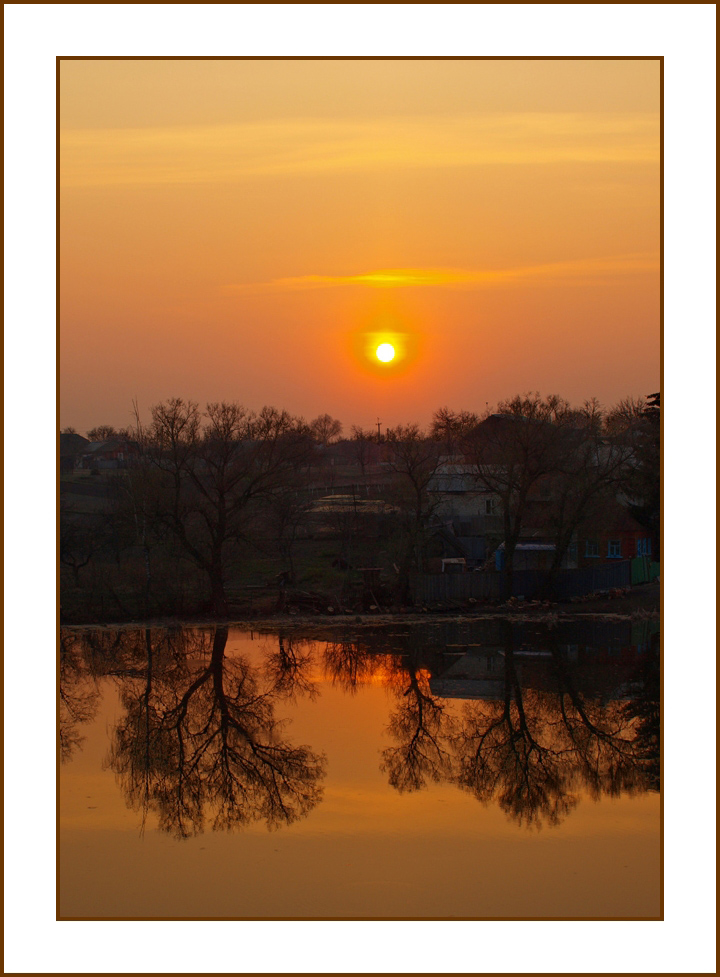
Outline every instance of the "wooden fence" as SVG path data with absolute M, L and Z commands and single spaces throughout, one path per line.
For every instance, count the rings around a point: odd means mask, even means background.
M 547 570 L 514 570 L 512 592 L 513 596 L 533 599 L 551 596 L 557 599 L 566 599 L 583 596 L 594 592 L 629 586 L 631 581 L 630 560 L 626 560 L 602 566 L 560 570 L 556 572 L 550 593 L 550 582 Z M 500 598 L 502 594 L 502 574 L 497 571 L 484 571 L 461 573 L 419 574 L 415 577 L 415 600 L 422 602 L 465 602 L 472 598 L 476 600 Z

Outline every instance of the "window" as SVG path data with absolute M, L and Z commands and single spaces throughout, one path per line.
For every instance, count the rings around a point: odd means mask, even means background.
M 620 558 L 622 554 L 621 549 L 621 540 L 610 540 L 608 543 L 608 558 Z
M 648 537 L 644 539 L 637 539 L 637 556 L 647 556 L 651 555 L 651 541 Z
M 588 540 L 586 543 L 585 556 L 588 557 L 599 557 L 599 546 L 597 541 L 592 541 Z
M 494 514 L 496 507 L 496 500 L 492 499 L 486 499 L 484 502 L 485 514 L 490 515 Z

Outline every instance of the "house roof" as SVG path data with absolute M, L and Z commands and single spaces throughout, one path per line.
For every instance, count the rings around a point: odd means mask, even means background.
M 126 438 L 113 438 L 108 440 L 88 442 L 84 450 L 86 454 L 93 454 L 105 451 L 123 449 L 137 449 L 137 443 Z
M 76 454 L 86 450 L 90 443 L 85 437 L 76 433 L 60 433 L 60 456 L 64 457 Z

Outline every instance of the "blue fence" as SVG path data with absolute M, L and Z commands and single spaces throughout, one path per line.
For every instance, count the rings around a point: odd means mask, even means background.
M 551 596 L 562 600 L 586 595 L 594 592 L 629 586 L 631 581 L 630 561 L 617 561 L 616 563 L 594 567 L 558 570 L 554 577 L 550 595 L 548 571 L 539 570 L 516 570 L 513 574 L 512 594 L 530 599 Z M 485 571 L 449 574 L 418 574 L 415 579 L 415 599 L 422 602 L 464 602 L 472 598 L 476 600 L 498 598 L 502 595 L 503 575 L 496 571 Z

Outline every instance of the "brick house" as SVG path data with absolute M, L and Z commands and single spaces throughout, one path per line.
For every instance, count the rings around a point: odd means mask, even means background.
M 653 557 L 651 532 L 636 520 L 627 508 L 618 501 L 614 501 L 607 504 L 592 522 L 581 527 L 578 533 L 577 557 L 579 566 L 589 566 L 621 560 L 630 560 L 640 556 Z
M 134 458 L 139 454 L 139 447 L 136 442 L 122 438 L 118 438 L 105 441 L 89 442 L 82 456 L 81 467 L 86 469 L 97 470 L 109 470 L 126 469 Z

